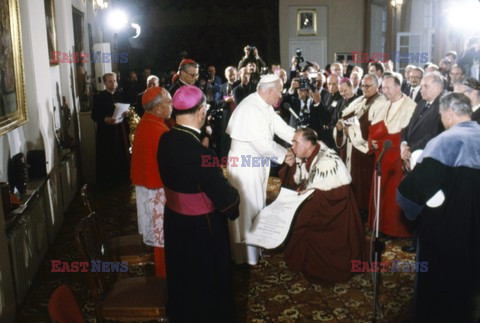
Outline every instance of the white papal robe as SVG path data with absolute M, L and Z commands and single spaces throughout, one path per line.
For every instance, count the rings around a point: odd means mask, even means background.
M 238 219 L 229 223 L 232 248 L 232 256 L 236 264 L 247 263 L 254 265 L 258 262 L 258 251 L 256 247 L 247 246 L 243 243 L 246 232 L 250 230 L 254 219 L 266 205 L 266 193 L 270 169 L 270 165 L 265 163 L 256 168 L 253 163 L 247 164 L 248 158 L 260 157 L 274 159 L 280 164 L 285 160 L 286 149 L 273 141 L 274 134 L 291 144 L 294 133 L 294 128 L 288 126 L 274 110 L 272 106 L 265 102 L 257 92 L 246 97 L 237 107 L 230 118 L 226 132 L 231 136 L 231 147 L 229 153 L 228 180 L 238 191 L 240 195 L 240 215 Z M 232 160 L 238 159 L 238 163 L 232 164 Z

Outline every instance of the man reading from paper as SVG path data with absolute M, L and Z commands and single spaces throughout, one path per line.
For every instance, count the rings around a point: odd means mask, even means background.
M 230 223 L 230 235 L 232 246 L 232 257 L 237 264 L 246 263 L 257 265 L 259 255 L 258 248 L 244 244 L 246 234 L 251 228 L 254 219 L 266 205 L 266 193 L 270 168 L 270 163 L 262 163 L 258 165 L 247 161 L 256 158 L 270 158 L 281 164 L 284 160 L 287 150 L 273 141 L 275 135 L 290 143 L 293 137 L 294 129 L 288 126 L 273 109 L 282 96 L 281 92 L 283 88 L 282 82 L 276 75 L 270 74 L 262 77 L 257 86 L 257 92 L 251 94 L 240 103 L 232 114 L 226 130 L 232 140 L 229 155 L 229 161 L 237 159 L 237 163 L 228 163 L 228 180 L 238 191 L 240 195 L 240 215 L 238 219 Z
M 323 281 L 341 282 L 348 280 L 351 276 L 351 260 L 362 260 L 364 255 L 364 244 L 362 224 L 355 198 L 350 185 L 351 177 L 345 165 L 336 153 L 321 142 L 317 142 L 317 134 L 312 129 L 302 128 L 295 131 L 292 148 L 296 158 L 285 158 L 286 165 L 279 171 L 283 186 L 298 190 L 300 195 L 305 190 L 315 189 L 314 193 L 310 196 L 300 208 L 292 226 L 285 250 L 285 259 L 288 266 L 291 270 L 301 272 L 310 282 Z

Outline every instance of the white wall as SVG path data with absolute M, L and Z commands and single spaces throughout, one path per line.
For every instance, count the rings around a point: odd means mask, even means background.
M 291 56 L 289 52 L 289 43 L 293 40 L 300 38 L 307 42 L 324 41 L 326 54 L 321 53 L 323 59 L 319 62 L 322 68 L 326 64 L 333 62 L 336 53 L 344 52 L 359 51 L 363 51 L 363 28 L 364 12 L 363 1 L 357 0 L 279 0 L 280 52 L 282 68 L 288 68 L 291 64 Z M 298 8 L 317 9 L 317 36 L 304 36 L 300 37 L 296 36 L 296 12 Z
M 433 31 L 428 28 L 428 24 L 425 20 L 426 11 L 425 13 L 426 5 L 427 1 L 423 0 L 412 0 L 412 5 L 410 24 L 410 28 L 409 32 L 413 34 L 420 34 L 420 45 L 419 52 L 428 52 L 429 60 L 433 60 L 433 54 L 431 50 L 432 46 L 432 40 L 431 36 Z
M 382 19 L 383 7 L 379 6 L 380 5 L 370 4 L 371 11 L 370 42 L 370 53 L 383 53 L 384 51 L 382 40 Z
M 22 35 L 22 42 L 28 122 L 24 125 L 6 135 L 0 137 L 0 181 L 7 181 L 7 165 L 8 157 L 20 151 L 25 153 L 29 150 L 36 149 L 46 149 L 47 171 L 51 171 L 58 163 L 57 159 L 56 144 L 54 137 L 54 128 L 58 128 L 60 120 L 60 113 L 55 116 L 58 125 L 54 126 L 53 106 L 55 105 L 58 113 L 59 108 L 58 97 L 65 96 L 73 114 L 74 103 L 72 95 L 72 80 L 74 80 L 74 64 L 62 63 L 50 66 L 47 39 L 44 0 L 32 0 L 24 1 L 20 0 L 19 4 Z M 98 15 L 93 11 L 91 0 L 55 0 L 55 18 L 58 50 L 64 52 L 72 52 L 74 44 L 72 16 L 72 5 L 84 13 L 84 21 L 85 25 L 84 36 L 85 51 L 89 49 L 87 23 L 91 23 L 94 40 L 101 40 L 100 25 L 96 20 Z M 77 107 L 79 107 L 78 98 L 76 100 Z M 70 128 L 73 132 L 73 123 Z
M 12 0 L 18 2 L 19 8 L 22 41 L 23 63 L 25 78 L 25 91 L 28 122 L 21 126 L 0 137 L 0 181 L 8 181 L 8 157 L 22 151 L 25 155 L 29 150 L 38 149 L 44 149 L 46 154 L 47 170 L 51 175 L 48 186 L 52 209 L 49 209 L 53 229 L 58 230 L 62 217 L 57 215 L 63 213 L 64 207 L 60 199 L 62 189 L 60 177 L 60 165 L 54 133 L 55 129 L 59 127 L 59 114 L 54 118 L 53 106 L 59 107 L 62 96 L 65 96 L 75 119 L 74 103 L 77 99 L 72 97 L 72 89 L 74 78 L 75 68 L 74 64 L 62 63 L 51 66 L 49 60 L 44 0 Z M 102 35 L 99 30 L 100 24 L 95 21 L 100 16 L 92 10 L 92 0 L 55 0 L 55 20 L 58 51 L 65 52 L 72 52 L 74 44 L 72 10 L 72 5 L 85 14 L 84 18 L 85 28 L 84 37 L 85 51 L 89 49 L 87 24 L 91 22 L 94 41 L 102 41 Z M 8 257 L 2 259 L 2 264 L 0 268 L 0 321 L 12 321 L 14 313 L 11 306 L 11 293 L 8 287 L 12 278 L 8 276 L 9 268 Z M 3 213 L 0 212 L 0 252 L 4 256 L 7 245 L 5 228 L 3 224 Z M 8 298 L 7 307 L 3 307 L 6 303 L 4 297 Z M 74 124 L 70 129 L 73 135 Z M 63 166 L 63 171 L 70 171 Z

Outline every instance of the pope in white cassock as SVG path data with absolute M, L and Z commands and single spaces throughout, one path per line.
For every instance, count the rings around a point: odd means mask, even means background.
M 280 164 L 284 161 L 286 154 L 293 154 L 291 151 L 274 142 L 274 134 L 291 144 L 294 133 L 294 128 L 288 126 L 274 110 L 273 106 L 281 99 L 282 82 L 276 75 L 270 74 L 262 77 L 258 84 L 256 93 L 251 94 L 243 100 L 234 111 L 229 121 L 226 132 L 231 136 L 231 147 L 229 153 L 229 161 L 238 160 L 234 165 L 231 161 L 228 166 L 228 180 L 238 191 L 240 195 L 240 215 L 238 219 L 229 223 L 232 248 L 232 257 L 237 264 L 246 263 L 253 265 L 257 264 L 259 256 L 258 248 L 244 245 L 246 232 L 250 230 L 254 219 L 266 205 L 266 193 L 270 168 L 270 164 L 260 162 L 259 168 L 257 163 L 247 162 L 253 158 L 273 159 Z

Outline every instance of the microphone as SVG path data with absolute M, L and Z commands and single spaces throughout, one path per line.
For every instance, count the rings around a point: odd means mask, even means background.
M 380 176 L 381 174 L 381 163 L 385 153 L 386 153 L 387 149 L 388 151 L 392 146 L 392 141 L 390 140 L 386 140 L 383 144 L 383 149 L 378 159 L 376 167 L 377 168 L 377 172 Z
M 289 111 L 294 118 L 298 121 L 301 121 L 300 117 L 297 115 L 291 107 L 289 103 L 287 102 L 285 102 L 283 106 L 284 109 Z

